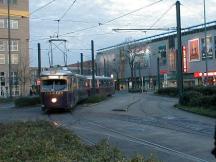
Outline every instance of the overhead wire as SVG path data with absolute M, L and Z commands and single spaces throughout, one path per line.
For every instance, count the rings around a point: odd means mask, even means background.
M 51 1 L 50 1 L 44 5 L 36 9 L 30 13 L 30 15 L 34 14 L 34 13 L 39 11 L 40 10 L 45 8 L 57 0 L 53 0 Z
M 154 21 L 152 25 L 151 25 L 149 29 L 151 29 L 164 17 L 173 7 L 174 6 L 176 5 L 174 4 L 172 4 L 166 11 L 165 9 L 165 13 L 164 11 L 160 17 L 155 20 L 157 21 Z
M 70 34 L 79 32 L 91 29 L 96 28 L 100 26 L 104 25 L 117 20 L 124 17 L 137 12 L 144 9 L 152 6 L 163 1 L 164 0 L 159 0 L 157 1 L 152 3 L 144 6 L 142 7 L 127 13 L 122 15 L 110 20 L 106 21 L 102 23 L 98 23 L 98 25 L 96 25 L 89 27 L 85 28 L 70 32 L 65 33 L 59 36 L 62 36 Z
M 78 0 L 74 0 L 68 8 L 59 19 L 61 21 L 66 15 L 70 10 L 76 2 Z

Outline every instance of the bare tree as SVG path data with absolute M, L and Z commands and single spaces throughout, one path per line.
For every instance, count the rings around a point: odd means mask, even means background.
M 124 49 L 124 54 L 128 61 L 130 69 L 131 74 L 131 78 L 133 81 L 134 77 L 135 63 L 143 57 L 143 54 L 146 52 L 144 52 L 146 48 L 146 46 L 143 46 L 145 45 L 139 43 L 135 44 L 132 44 L 131 41 L 126 41 L 126 45 Z
M 21 94 L 20 93 L 21 96 L 26 95 L 27 89 L 26 90 L 27 86 L 30 86 L 31 77 L 30 74 L 29 66 L 29 62 L 24 59 L 25 58 L 20 58 L 20 62 L 18 66 L 17 72 L 17 76 L 18 80 L 20 86 Z

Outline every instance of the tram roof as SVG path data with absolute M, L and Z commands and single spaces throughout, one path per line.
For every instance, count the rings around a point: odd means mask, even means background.
M 54 76 L 56 75 L 60 76 L 58 75 L 76 75 L 74 74 L 69 70 L 63 69 L 49 69 L 51 70 L 41 72 L 41 76 L 45 76 L 54 75 Z

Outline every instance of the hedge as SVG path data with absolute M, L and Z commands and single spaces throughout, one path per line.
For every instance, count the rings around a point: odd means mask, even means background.
M 16 107 L 22 107 L 29 106 L 33 106 L 41 103 L 41 100 L 39 96 L 35 96 L 33 97 L 23 97 L 17 98 L 14 102 Z

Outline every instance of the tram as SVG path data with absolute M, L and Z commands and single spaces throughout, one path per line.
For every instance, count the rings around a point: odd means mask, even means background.
M 72 73 L 71 71 L 66 68 L 61 68 L 57 69 L 53 68 L 48 71 L 43 71 L 40 78 L 41 84 L 40 88 L 41 102 L 42 103 L 41 107 L 42 111 L 48 112 L 47 111 L 55 109 L 59 109 L 70 110 L 75 107 L 78 102 L 88 98 L 89 97 L 93 94 L 92 91 L 92 77 L 88 76 L 80 75 Z M 95 76 L 96 94 L 97 95 L 111 96 L 114 92 L 114 83 L 112 78 L 99 76 Z

